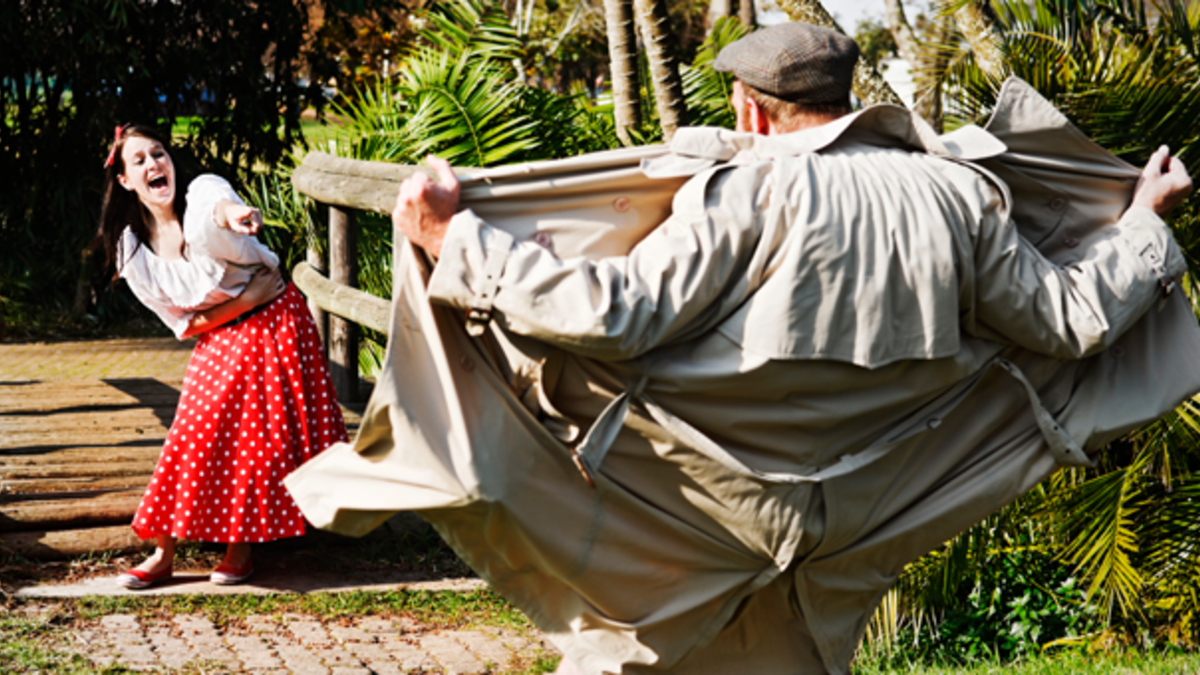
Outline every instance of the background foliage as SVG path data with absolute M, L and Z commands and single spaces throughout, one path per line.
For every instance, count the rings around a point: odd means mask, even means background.
M 262 0 L 253 3 L 201 0 L 144 3 L 137 0 L 11 0 L 0 4 L 0 67 L 0 169 L 0 260 L 0 330 L 18 335 L 49 312 L 88 309 L 86 297 L 75 298 L 89 284 L 80 254 L 96 231 L 103 163 L 115 126 L 134 120 L 169 130 L 180 115 L 192 120 L 178 156 L 184 168 L 214 170 L 232 179 L 247 176 L 252 167 L 277 163 L 300 141 L 301 110 L 324 106 L 323 82 L 337 74 L 338 61 L 327 56 L 354 49 L 358 36 L 329 30 L 314 35 L 314 8 L 319 8 L 325 26 L 384 7 L 395 16 L 397 3 L 378 0 L 329 0 L 319 3 L 293 0 Z M 91 309 L 97 317 L 128 313 L 134 304 L 104 293 L 102 306 Z

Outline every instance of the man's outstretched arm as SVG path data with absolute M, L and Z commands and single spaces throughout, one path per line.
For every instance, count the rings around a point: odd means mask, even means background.
M 1018 235 L 1011 223 L 981 226 L 975 246 L 975 319 L 1006 340 L 1032 350 L 1062 358 L 1083 358 L 1108 347 L 1170 289 L 1172 281 L 1186 270 L 1186 262 L 1162 218 L 1190 193 L 1192 184 L 1184 165 L 1163 146 L 1152 157 L 1141 175 L 1130 205 L 1111 235 L 1090 245 L 1079 260 L 1063 267 L 1048 260 L 1029 242 Z M 965 324 L 966 330 L 987 337 L 997 336 Z
M 626 255 L 593 260 L 580 257 L 563 259 L 533 241 L 515 242 L 509 234 L 486 223 L 467 210 L 454 216 L 457 205 L 457 184 L 448 163 L 431 158 L 441 180 L 440 184 L 421 174 L 402 185 L 392 217 L 398 231 L 439 259 L 429 285 L 429 297 L 485 318 L 492 312 L 508 329 L 593 358 L 616 360 L 631 358 L 660 345 L 685 338 L 712 325 L 735 308 L 754 287 L 747 270 L 753 257 L 763 255 L 773 245 L 761 231 L 762 174 L 770 170 L 768 165 L 717 170 L 694 179 L 680 190 L 672 216 L 650 233 Z

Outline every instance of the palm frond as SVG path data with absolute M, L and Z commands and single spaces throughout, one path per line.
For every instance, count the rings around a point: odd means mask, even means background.
M 699 49 L 691 66 L 682 68 L 683 89 L 692 124 L 698 126 L 716 126 L 733 128 L 737 116 L 730 104 L 733 78 L 731 74 L 718 72 L 712 68 L 712 63 L 723 48 L 747 34 L 748 30 L 736 17 L 720 17 Z
M 333 105 L 334 113 L 342 120 L 347 140 L 331 150 L 340 155 L 362 160 L 402 162 L 410 161 L 408 150 L 410 140 L 406 131 L 407 115 L 404 105 L 395 98 L 394 87 L 379 79 L 373 85 L 356 91 L 354 96 L 337 102 Z
M 518 85 L 488 62 L 435 50 L 422 50 L 409 60 L 398 91 L 411 109 L 405 132 L 414 144 L 409 153 L 419 158 L 435 153 L 454 163 L 472 166 L 486 166 L 505 161 L 511 156 L 535 148 L 540 141 L 531 133 L 535 123 L 516 107 Z
M 1089 580 L 1088 597 L 1098 595 L 1104 604 L 1123 613 L 1138 613 L 1137 600 L 1141 592 L 1143 579 L 1132 558 L 1138 552 L 1138 539 L 1135 527 L 1135 521 L 1144 502 L 1139 487 L 1139 476 L 1144 460 L 1132 466 L 1115 470 L 1090 480 L 1068 493 L 1056 507 L 1056 513 L 1064 530 L 1072 535 L 1062 554 L 1065 559 L 1075 563 Z
M 510 64 L 522 54 L 522 43 L 516 29 L 511 26 L 500 4 L 486 0 L 458 0 L 454 2 L 436 4 L 427 15 L 430 23 L 420 34 L 419 39 L 437 50 L 450 54 L 472 54 L 481 58 Z

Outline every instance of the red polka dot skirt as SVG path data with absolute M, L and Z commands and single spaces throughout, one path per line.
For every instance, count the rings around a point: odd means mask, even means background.
M 289 473 L 333 443 L 348 439 L 330 379 L 319 336 L 302 296 L 290 283 L 284 294 L 240 322 L 206 332 L 198 340 L 187 369 L 176 414 L 161 455 L 133 523 L 134 532 L 143 539 L 165 534 L 190 540 L 225 543 L 262 542 L 305 534 L 306 521 L 281 482 Z

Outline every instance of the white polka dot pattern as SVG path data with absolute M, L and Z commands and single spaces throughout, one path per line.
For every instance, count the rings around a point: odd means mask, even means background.
M 347 440 L 344 422 L 333 391 L 319 336 L 302 297 L 291 283 L 283 295 L 242 322 L 206 332 L 198 340 L 185 375 L 175 419 L 132 527 L 142 539 L 164 534 L 179 538 L 219 543 L 262 542 L 305 534 L 305 519 L 281 482 L 286 475 L 334 442 Z

